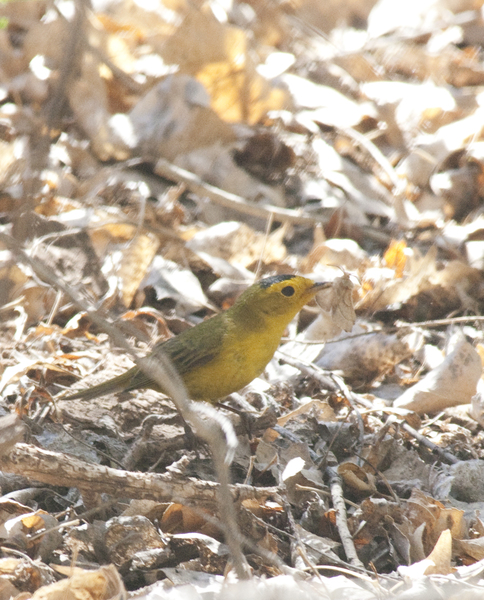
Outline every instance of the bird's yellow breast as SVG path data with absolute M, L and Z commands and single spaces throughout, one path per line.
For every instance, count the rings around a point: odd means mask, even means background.
M 185 374 L 183 378 L 189 397 L 195 400 L 204 400 L 214 402 L 244 387 L 261 374 L 277 349 L 282 333 L 279 327 L 275 328 L 266 326 L 260 329 L 243 331 L 229 329 L 224 335 L 220 350 L 210 362 Z

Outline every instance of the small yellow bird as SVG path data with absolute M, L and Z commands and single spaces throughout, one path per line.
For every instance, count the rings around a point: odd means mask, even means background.
M 230 309 L 196 325 L 176 336 L 156 345 L 154 349 L 163 351 L 173 363 L 186 387 L 189 398 L 215 403 L 220 399 L 244 387 L 260 374 L 274 355 L 286 327 L 304 305 L 313 299 L 319 291 L 333 285 L 329 282 L 317 283 L 305 277 L 293 275 L 281 275 L 266 278 L 252 285 L 241 295 Z M 136 366 L 124 373 L 98 385 L 78 391 L 62 400 L 90 399 L 107 394 L 148 388 L 164 392 L 160 386 Z

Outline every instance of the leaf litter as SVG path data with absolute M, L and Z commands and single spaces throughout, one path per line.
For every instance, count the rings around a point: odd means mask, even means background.
M 2 3 L 0 37 L 0 268 L 1 404 L 0 593 L 2 598 L 145 598 L 185 593 L 199 597 L 276 596 L 346 598 L 482 597 L 484 589 L 482 335 L 484 240 L 482 233 L 482 2 L 330 1 L 304 0 L 296 4 L 163 2 L 152 6 L 130 1 L 109 3 L 31 1 Z M 105 317 L 144 355 L 157 343 L 229 307 L 243 289 L 262 276 L 297 272 L 333 284 L 289 326 L 282 345 L 262 376 L 226 401 L 229 406 L 251 416 L 249 424 L 230 411 L 226 417 L 238 436 L 230 471 L 237 527 L 252 580 L 243 582 L 216 491 L 224 487 L 206 446 L 190 448 L 173 402 L 150 390 L 67 404 L 58 395 L 75 385 L 91 385 L 123 371 L 133 363 L 92 318 L 92 310 Z M 37 260 L 47 268 L 48 278 L 35 268 Z M 34 262 L 22 260 L 21 248 Z

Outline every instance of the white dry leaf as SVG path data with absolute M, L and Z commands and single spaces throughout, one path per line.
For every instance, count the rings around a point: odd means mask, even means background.
M 437 86 L 434 82 L 414 83 L 391 81 L 379 81 L 362 84 L 362 88 L 365 95 L 372 100 L 383 110 L 391 107 L 396 123 L 404 136 L 405 132 L 414 133 L 418 132 L 424 123 L 429 128 L 441 119 L 457 110 L 456 100 L 448 88 L 443 86 Z
M 426 344 L 416 353 L 415 357 L 420 363 L 423 368 L 427 371 L 429 371 L 439 366 L 445 359 L 443 352 L 437 347 L 430 344 Z
M 457 223 L 454 221 L 449 221 L 442 227 L 440 235 L 444 243 L 449 246 L 460 246 L 470 239 L 479 240 L 482 236 L 482 231 L 484 231 L 484 215 L 478 215 L 469 222 L 467 223 Z
M 291 453 L 296 455 L 291 458 L 287 456 L 280 457 L 282 463 L 287 458 L 289 458 L 281 473 L 281 464 L 273 465 L 271 470 L 275 478 L 280 480 L 285 486 L 289 501 L 297 504 L 299 492 L 298 486 L 313 487 L 320 489 L 324 489 L 324 482 L 321 474 L 317 467 L 309 460 L 297 454 L 298 451 Z M 306 453 L 307 445 L 298 444 L 302 454 Z
M 233 145 L 228 144 L 226 139 L 218 138 L 209 146 L 192 149 L 184 154 L 179 154 L 174 162 L 177 166 L 197 175 L 209 184 L 250 201 L 260 201 L 261 198 L 266 200 L 270 205 L 286 207 L 285 195 L 282 186 L 269 185 L 252 176 L 244 169 L 236 165 L 233 156 Z M 201 205 L 204 219 L 207 223 L 217 223 L 236 219 L 240 220 L 244 216 L 238 210 L 225 207 L 209 201 Z M 243 218 L 248 221 L 248 216 Z M 262 219 L 258 219 L 259 224 Z
M 393 207 L 394 199 L 389 190 L 379 183 L 372 174 L 366 173 L 358 166 L 348 159 L 342 157 L 326 142 L 316 137 L 312 143 L 314 153 L 318 160 L 318 165 L 321 173 L 330 184 L 337 189 L 343 190 L 346 196 L 352 201 L 343 205 L 353 221 L 356 217 L 358 222 L 358 215 L 352 216 L 352 210 L 361 211 L 366 214 L 381 216 L 391 219 L 395 219 L 395 212 Z
M 356 315 L 354 308 L 353 296 L 354 284 L 349 275 L 346 274 L 333 280 L 332 286 L 318 293 L 316 302 L 321 310 L 316 318 L 304 331 L 297 335 L 295 339 L 283 345 L 280 349 L 280 353 L 309 363 L 314 361 L 321 355 L 326 341 L 335 339 L 343 331 L 351 331 L 355 323 Z M 310 276 L 319 281 L 320 278 Z
M 262 599 L 267 600 L 326 600 L 330 598 L 337 600 L 375 600 L 382 597 L 381 593 L 365 588 L 365 582 L 358 583 L 358 579 L 351 579 L 347 576 L 303 578 L 298 576 L 301 572 L 296 570 L 292 573 L 268 578 L 255 576 L 245 581 L 235 581 L 230 572 L 225 576 L 213 575 L 208 573 L 170 568 L 163 568 L 163 572 L 167 578 L 162 581 L 158 581 L 135 596 L 136 600 L 246 600 Z
M 463 339 L 457 345 L 440 365 L 431 371 L 416 384 L 407 390 L 395 401 L 394 406 L 412 410 L 420 414 L 428 414 L 443 410 L 448 407 L 470 403 L 472 398 L 476 393 L 477 384 L 482 374 L 482 363 L 479 355 L 472 345 Z
M 86 228 L 94 222 L 95 224 L 102 216 L 102 212 L 97 211 L 92 207 L 84 207 L 80 208 L 75 208 L 72 210 L 65 211 L 56 216 L 56 220 L 70 228 Z M 98 248 L 98 256 L 102 254 Z
M 389 371 L 396 365 L 410 356 L 422 345 L 423 337 L 419 332 L 408 334 L 391 334 L 367 332 L 363 327 L 356 325 L 351 334 L 326 345 L 322 353 L 314 362 L 323 369 L 341 371 L 345 377 L 367 381 Z
M 353 240 L 349 239 L 333 238 L 326 241 L 311 252 L 313 255 L 316 251 L 319 257 L 319 264 L 331 266 L 337 266 L 347 270 L 358 270 L 368 259 L 368 254 L 360 247 L 358 243 Z
M 467 241 L 464 245 L 467 258 L 468 264 L 474 268 L 482 271 L 484 268 L 484 241 Z
M 137 138 L 137 147 L 143 156 L 149 156 L 151 161 L 161 157 L 173 162 L 179 156 L 200 148 L 208 147 L 218 142 L 228 143 L 233 140 L 233 132 L 229 125 L 223 122 L 210 107 L 210 98 L 204 86 L 197 80 L 187 75 L 171 75 L 151 89 L 141 98 L 128 115 Z
M 432 30 L 436 27 L 436 22 L 445 22 L 445 18 L 451 16 L 443 1 L 439 0 L 408 0 L 405 2 L 395 2 L 395 0 L 379 0 L 375 5 L 369 15 L 368 20 L 368 35 L 372 38 L 383 36 L 391 32 L 402 30 L 402 29 L 420 34 L 427 29 Z
M 435 134 L 422 134 L 414 139 L 411 151 L 408 155 L 396 169 L 399 176 L 407 178 L 410 182 L 421 187 L 427 186 L 431 176 L 439 166 L 450 154 L 463 148 L 482 133 L 484 120 L 484 108 L 481 106 L 471 115 L 443 126 Z M 482 105 L 483 101 L 482 95 L 475 99 Z
M 219 278 L 209 287 L 209 292 L 215 295 L 225 291 L 226 287 L 232 285 L 237 284 L 241 285 L 241 292 L 254 282 L 254 273 L 239 265 L 235 265 L 226 260 L 203 251 L 195 251 L 195 254 L 207 264 Z
M 276 51 L 269 54 L 265 60 L 265 63 L 259 64 L 256 68 L 257 71 L 264 79 L 269 80 L 275 78 L 288 70 L 296 61 L 294 54 L 286 52 L 280 52 Z
M 306 530 L 297 523 L 295 529 L 298 539 L 301 544 L 307 559 L 314 565 L 326 564 L 330 561 L 338 562 L 339 558 L 334 549 L 340 548 L 341 544 L 329 538 L 318 536 Z M 307 565 L 303 558 L 299 553 L 297 549 L 297 545 L 294 546 L 294 564 L 295 568 L 304 569 Z
M 484 428 L 484 382 L 482 378 L 478 381 L 477 392 L 471 399 L 471 405 L 468 412 L 469 416 L 479 423 L 480 426 Z
M 356 320 L 353 298 L 354 283 L 348 274 L 345 274 L 341 277 L 334 278 L 331 287 L 321 290 L 316 297 L 316 302 L 321 309 L 330 313 L 332 321 L 339 329 L 338 334 L 343 330 L 349 333 L 352 329 Z
M 305 461 L 302 457 L 298 456 L 288 461 L 281 475 L 281 480 L 287 484 L 287 480 L 294 477 L 302 472 L 305 466 Z
M 141 283 L 140 288 L 151 286 L 154 288 L 158 300 L 169 298 L 176 302 L 177 309 L 184 316 L 201 309 L 210 306 L 210 304 L 203 291 L 199 281 L 196 277 L 190 270 L 182 268 L 174 262 L 165 259 L 161 256 L 157 255 L 152 262 L 149 270 L 145 278 Z
M 226 260 L 233 264 L 247 267 L 262 258 L 267 262 L 280 262 L 285 259 L 287 252 L 282 239 L 285 231 L 282 227 L 268 235 L 257 232 L 244 223 L 231 221 L 220 223 L 197 233 L 187 242 L 187 247 L 195 253 L 203 252 Z
M 305 118 L 309 117 L 324 124 L 342 128 L 355 126 L 366 116 L 373 111 L 371 105 L 357 103 L 350 99 L 333 88 L 312 82 L 305 78 L 292 74 L 284 74 L 279 78 L 287 87 L 295 103 L 298 108 L 313 109 L 309 112 L 303 112 Z

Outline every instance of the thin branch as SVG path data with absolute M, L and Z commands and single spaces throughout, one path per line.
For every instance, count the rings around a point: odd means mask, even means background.
M 345 503 L 341 479 L 335 467 L 331 466 L 326 466 L 326 475 L 328 476 L 332 499 L 333 507 L 336 512 L 336 524 L 343 547 L 345 551 L 346 557 L 351 565 L 360 568 L 364 569 L 364 565 L 359 558 L 350 532 L 348 526 Z
M 455 464 L 460 462 L 458 458 L 443 449 L 421 434 L 407 423 L 403 422 L 405 423 L 401 423 L 401 427 L 408 433 L 412 436 L 420 443 L 442 458 L 446 462 L 450 464 Z
M 154 172 L 161 177 L 185 184 L 189 191 L 203 197 L 207 197 L 213 202 L 221 206 L 235 210 L 243 214 L 264 219 L 265 221 L 272 220 L 278 222 L 288 222 L 313 226 L 317 223 L 324 223 L 328 220 L 315 216 L 306 216 L 293 210 L 265 204 L 264 206 L 256 205 L 248 202 L 242 197 L 228 192 L 204 182 L 200 177 L 186 170 L 176 166 L 164 159 L 159 159 L 154 168 Z

